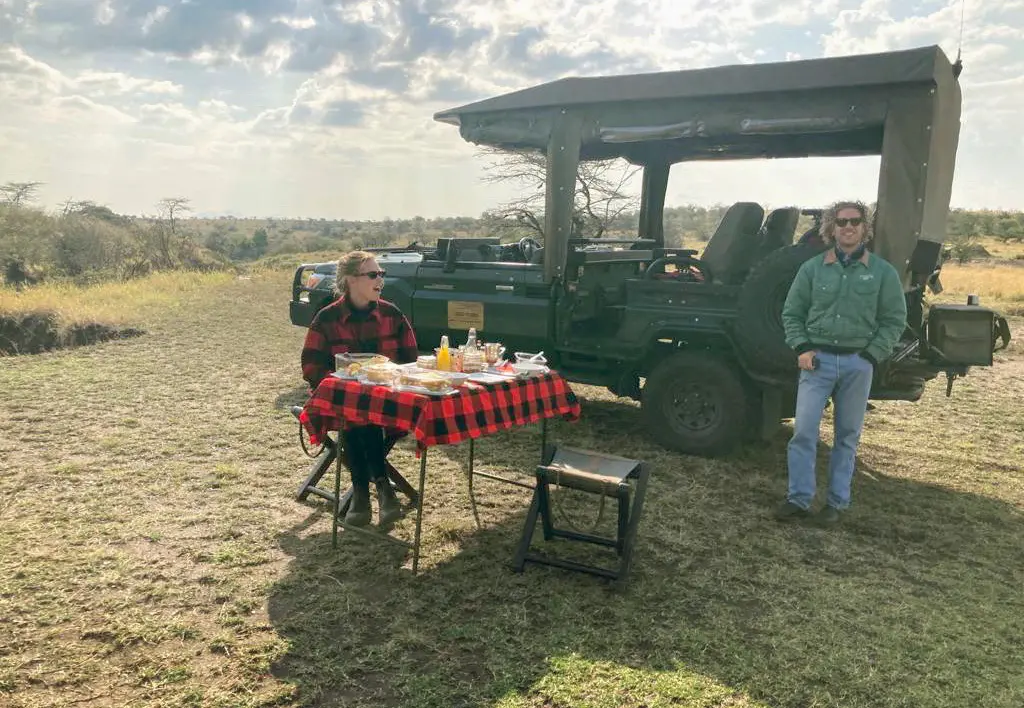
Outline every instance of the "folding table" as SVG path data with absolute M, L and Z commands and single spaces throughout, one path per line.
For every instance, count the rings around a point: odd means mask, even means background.
M 480 476 L 533 488 L 529 485 L 474 469 L 474 441 L 478 438 L 515 427 L 540 422 L 542 426 L 541 455 L 547 442 L 547 419 L 557 417 L 573 422 L 580 418 L 580 404 L 566 381 L 554 370 L 541 375 L 486 384 L 467 382 L 451 395 L 428 395 L 331 376 L 323 380 L 303 407 L 299 417 L 314 446 L 327 439 L 327 431 L 340 429 L 345 425 L 379 425 L 391 436 L 404 432 L 414 435 L 417 447 L 416 454 L 420 462 L 418 491 L 413 498 L 417 513 L 413 543 L 343 523 L 340 517 L 342 499 L 340 483 L 343 472 L 343 456 L 335 450 L 336 473 L 332 527 L 332 545 L 336 547 L 338 526 L 412 549 L 414 574 L 418 571 L 424 490 L 427 466 L 427 450 L 430 446 L 456 444 L 468 440 L 470 444 L 469 477 L 471 503 L 473 476 Z M 402 476 L 389 471 L 389 477 Z

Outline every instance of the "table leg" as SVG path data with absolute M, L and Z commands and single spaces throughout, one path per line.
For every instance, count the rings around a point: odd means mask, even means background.
M 469 444 L 468 489 L 470 503 L 472 512 L 477 528 L 480 528 L 480 522 L 475 501 L 473 480 L 474 476 L 474 456 L 475 450 L 474 439 L 470 437 Z
M 547 437 L 547 427 L 548 421 L 547 417 L 543 417 L 541 422 L 542 422 L 541 430 L 542 434 L 541 447 L 541 459 L 540 464 L 543 465 L 547 463 L 546 457 Z
M 340 438 L 341 432 L 339 436 L 338 446 L 335 451 L 335 473 L 334 494 L 332 518 L 332 548 L 337 548 L 338 525 L 342 502 L 340 491 L 341 476 L 343 465 L 343 456 L 340 450 Z M 346 499 L 346 506 L 348 499 Z
M 413 548 L 413 562 L 412 571 L 414 576 L 418 571 L 418 563 L 420 550 L 421 530 L 423 511 L 423 499 L 427 461 L 427 450 L 425 447 L 421 452 L 420 472 L 418 493 L 416 502 L 417 508 L 417 515 Z

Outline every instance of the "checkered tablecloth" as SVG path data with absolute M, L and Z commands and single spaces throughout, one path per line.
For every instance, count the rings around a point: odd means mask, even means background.
M 414 435 L 420 450 L 438 444 L 452 444 L 494 433 L 501 430 L 560 416 L 569 422 L 580 418 L 580 404 L 565 379 L 553 371 L 541 376 L 484 385 L 473 383 L 462 386 L 457 394 L 440 397 L 394 390 L 390 388 L 329 376 L 322 381 L 305 405 L 300 418 L 314 445 L 319 445 L 328 431 L 341 429 L 345 425 L 378 425 L 392 432 L 406 432 Z

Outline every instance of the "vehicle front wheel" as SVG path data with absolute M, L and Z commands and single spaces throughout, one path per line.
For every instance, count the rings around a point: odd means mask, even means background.
M 739 445 L 747 424 L 747 397 L 743 383 L 735 369 L 727 363 L 704 353 L 679 351 L 659 363 L 647 378 L 642 394 L 642 413 L 654 439 L 667 448 L 699 456 L 716 456 L 730 451 Z

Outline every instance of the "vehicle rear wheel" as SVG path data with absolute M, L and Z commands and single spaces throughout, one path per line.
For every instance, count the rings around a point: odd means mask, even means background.
M 755 266 L 743 285 L 738 299 L 735 332 L 737 344 L 747 358 L 749 366 L 763 372 L 797 372 L 796 353 L 787 345 L 781 316 L 783 307 L 791 285 L 802 264 L 822 251 L 824 247 L 811 245 L 795 245 L 773 251 Z
M 747 395 L 741 378 L 732 366 L 705 353 L 679 352 L 668 357 L 659 363 L 647 378 L 642 394 L 642 412 L 654 438 L 665 447 L 694 455 L 713 456 L 728 452 L 740 443 L 747 421 Z

